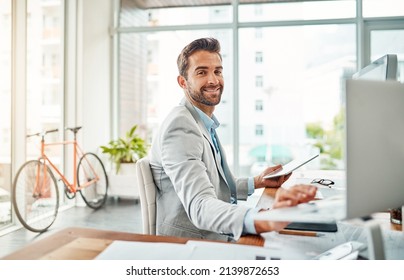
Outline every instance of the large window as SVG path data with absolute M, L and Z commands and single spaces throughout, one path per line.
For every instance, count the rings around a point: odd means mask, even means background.
M 219 134 L 231 165 L 237 176 L 253 175 L 258 165 L 284 163 L 295 157 L 316 151 L 320 152 L 320 160 L 306 167 L 317 169 L 344 169 L 343 147 L 344 137 L 344 81 L 375 56 L 389 52 L 398 54 L 400 62 L 399 67 L 403 69 L 402 29 L 395 26 L 404 26 L 404 14 L 400 0 L 391 0 L 380 6 L 375 0 L 283 1 L 237 1 L 195 1 L 201 6 L 186 7 L 187 0 L 176 3 L 184 8 L 161 6 L 145 6 L 145 1 L 121 0 L 119 25 L 116 30 L 119 41 L 119 72 L 118 91 L 119 109 L 118 132 L 122 132 L 135 123 L 139 124 L 151 140 L 155 130 L 172 107 L 184 95 L 176 82 L 176 59 L 182 48 L 193 39 L 203 36 L 217 37 L 222 43 L 224 59 L 225 87 L 224 99 L 215 112 L 221 123 Z M 378 20 L 381 25 L 376 28 L 371 27 Z M 387 6 L 395 6 L 394 13 Z M 173 14 L 184 15 L 180 17 L 170 16 Z
M 0 1 L 0 34 L 1 38 L 0 51 L 0 120 L 0 230 L 13 223 L 12 218 L 11 196 L 12 176 L 19 167 L 15 164 L 17 156 L 21 161 L 25 154 L 27 159 L 36 158 L 39 154 L 39 138 L 27 139 L 21 135 L 17 136 L 19 141 L 12 141 L 13 130 L 17 127 L 19 131 L 26 129 L 26 134 L 40 132 L 46 129 L 63 127 L 63 91 L 64 27 L 64 0 L 29 0 L 25 1 Z M 56 162 L 62 162 L 62 149 L 55 149 L 54 153 Z M 22 40 L 14 43 L 18 46 L 12 47 L 12 37 L 17 37 Z M 26 120 L 22 121 L 23 116 L 15 114 L 15 112 L 24 112 Z M 55 134 L 53 139 L 59 139 L 60 135 Z M 21 99 L 27 102 L 16 102 Z M 21 75 L 22 70 L 27 75 Z M 17 73 L 12 78 L 12 72 Z M 17 142 L 22 145 L 15 146 Z M 13 155 L 12 150 L 16 151 Z
M 12 19 L 11 12 L 11 0 L 6 1 L 0 1 L 0 35 L 1 39 L 0 50 L 0 118 L 0 198 L 0 229 L 5 226 L 11 223 L 11 156 L 11 84 L 11 61 L 12 63 L 11 38 Z
M 239 56 L 240 74 L 239 85 L 240 92 L 239 123 L 240 130 L 239 139 L 240 167 L 246 175 L 253 164 L 261 159 L 265 159 L 268 164 L 284 164 L 291 159 L 312 153 L 317 150 L 322 152 L 321 160 L 311 168 L 328 169 L 343 169 L 341 139 L 338 133 L 338 127 L 335 121 L 341 113 L 341 109 L 343 90 L 342 81 L 351 75 L 356 66 L 355 55 L 355 27 L 352 23 L 339 25 L 329 25 L 270 27 L 263 29 L 263 37 L 258 44 L 254 41 L 253 30 L 249 28 L 241 29 L 239 33 Z M 251 61 L 250 57 L 254 57 L 257 47 L 265 54 L 264 67 L 256 67 Z M 258 113 L 252 110 L 255 99 L 263 99 L 265 111 Z M 263 124 L 266 134 L 258 134 L 250 124 L 255 121 Z M 254 86 L 254 78 L 261 77 L 265 82 L 262 87 Z M 322 134 L 313 134 L 310 129 L 315 126 L 322 130 Z
M 375 60 L 386 54 L 398 54 L 398 80 L 404 84 L 404 31 L 404 26 L 402 29 L 388 30 L 372 30 L 370 34 L 370 38 L 371 60 Z
M 267 3 L 264 1 L 257 1 L 257 4 L 250 4 L 255 2 L 253 1 L 243 1 L 241 0 L 239 10 L 239 18 L 241 22 L 251 22 L 253 21 L 258 22 L 275 21 L 298 20 L 336 19 L 337 18 L 351 18 L 355 16 L 355 10 L 356 0 L 340 0 L 318 1 L 266 1 Z M 242 3 L 247 2 L 246 5 Z
M 230 5 L 198 6 L 193 6 L 194 3 L 185 3 L 189 1 L 183 1 L 175 6 L 181 6 L 181 4 L 188 4 L 188 6 L 174 8 L 165 6 L 165 1 L 159 1 L 121 0 L 120 23 L 120 27 L 153 27 L 166 26 L 189 25 L 212 23 L 228 23 L 232 21 L 232 10 Z M 163 8 L 158 8 L 152 5 L 162 5 Z M 198 1 L 203 4 L 204 1 Z M 229 0 L 228 3 L 232 2 Z
M 366 17 L 380 17 L 399 16 L 403 16 L 404 14 L 404 8 L 403 1 L 401 0 L 382 0 L 384 1 L 376 0 L 363 0 L 363 16 Z
M 43 130 L 58 128 L 62 127 L 63 107 L 63 12 L 61 0 L 48 1 L 44 0 L 29 0 L 27 8 L 27 117 L 27 134 L 39 132 Z M 38 156 L 38 150 L 37 148 L 39 141 L 38 137 L 27 141 L 27 155 L 29 158 Z M 58 134 L 51 134 L 48 140 L 55 139 L 59 139 Z

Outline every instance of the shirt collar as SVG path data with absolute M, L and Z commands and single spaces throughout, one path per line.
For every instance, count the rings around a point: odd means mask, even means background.
M 211 133 L 217 128 L 221 125 L 215 116 L 216 115 L 212 115 L 212 119 L 201 110 L 195 106 L 194 107 L 198 113 L 204 124 L 207 130 Z

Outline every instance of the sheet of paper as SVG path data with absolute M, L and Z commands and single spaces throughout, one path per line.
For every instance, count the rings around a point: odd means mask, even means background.
M 186 244 L 160 243 L 148 242 L 114 241 L 101 253 L 95 258 L 98 260 L 134 260 L 138 259 L 145 260 L 238 260 L 252 260 L 261 259 L 265 260 L 275 259 L 279 259 L 280 251 L 257 246 L 244 245 L 232 243 L 226 243 L 202 241 L 190 241 Z
M 97 260 L 179 260 L 188 259 L 191 254 L 192 248 L 183 244 L 170 243 L 158 242 L 144 242 L 126 241 L 116 240 L 110 244 L 107 248 L 96 257 Z
M 304 158 L 300 158 L 293 160 L 290 162 L 284 165 L 280 170 L 269 174 L 264 177 L 265 178 L 272 178 L 290 174 L 291 173 L 295 170 L 309 162 L 319 156 L 319 154 L 315 154 L 317 155 L 312 155 L 308 157 Z
M 193 248 L 192 253 L 190 259 L 217 259 L 228 260 L 232 259 L 237 260 L 276 260 L 280 259 L 281 250 L 277 249 L 270 249 L 268 248 L 250 245 L 246 245 L 231 243 L 220 243 L 216 242 L 196 241 L 188 241 L 187 245 Z

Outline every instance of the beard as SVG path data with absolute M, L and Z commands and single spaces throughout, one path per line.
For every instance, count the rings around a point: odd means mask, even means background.
M 217 86 L 203 87 L 199 90 L 194 90 L 192 87 L 188 87 L 187 92 L 191 99 L 196 102 L 208 106 L 215 106 L 219 104 L 221 100 L 221 98 L 223 91 L 223 85 L 219 85 Z M 209 96 L 212 94 L 208 91 L 214 89 L 215 89 L 219 88 L 219 94 L 216 96 Z

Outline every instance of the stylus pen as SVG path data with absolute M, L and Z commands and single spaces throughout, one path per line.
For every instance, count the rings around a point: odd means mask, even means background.
M 316 232 L 310 231 L 308 231 L 292 230 L 285 229 L 278 232 L 281 234 L 292 235 L 306 236 L 317 237 L 324 236 L 324 234 Z

